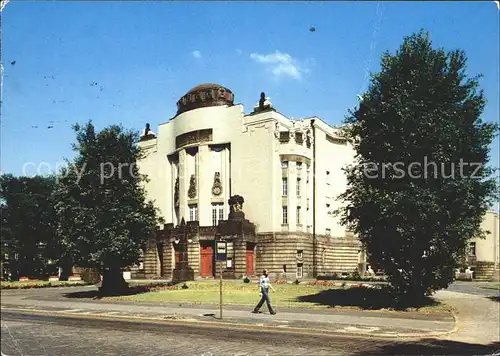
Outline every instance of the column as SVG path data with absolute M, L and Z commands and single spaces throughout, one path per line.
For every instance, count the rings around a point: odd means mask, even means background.
M 178 173 L 176 167 L 176 162 L 170 162 L 171 173 L 171 177 L 172 177 L 170 186 L 171 194 L 170 193 L 171 199 L 170 198 L 169 203 L 171 206 L 170 211 L 171 209 L 171 221 L 174 225 L 174 226 L 179 224 L 180 222 L 177 218 L 176 214 L 175 201 L 175 183 L 178 176 Z
M 296 180 L 297 176 L 296 171 L 296 162 L 290 161 L 289 163 L 288 186 L 288 221 L 289 231 L 297 231 L 296 222 L 296 211 L 297 207 L 296 186 Z
M 224 197 L 224 216 L 226 217 L 229 212 L 229 206 L 226 204 L 231 195 L 230 188 L 231 163 L 230 160 L 230 146 L 228 145 L 223 151 L 222 164 L 222 168 L 223 172 L 221 172 L 222 178 L 223 188 L 223 192 L 222 196 Z
M 179 204 L 179 210 L 180 214 L 179 219 L 181 221 L 184 216 L 184 221 L 189 221 L 189 210 L 187 204 L 187 190 L 189 186 L 189 178 L 186 173 L 186 152 L 184 149 L 179 152 Z
M 211 213 L 211 202 L 213 179 L 214 174 L 211 165 L 211 153 L 208 145 L 199 146 L 198 157 L 198 183 L 199 190 L 198 194 L 199 210 L 199 220 L 200 226 L 212 226 Z

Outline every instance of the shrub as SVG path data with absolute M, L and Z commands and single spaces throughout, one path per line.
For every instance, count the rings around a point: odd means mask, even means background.
M 346 287 L 346 282 L 342 282 L 341 287 L 344 288 Z
M 248 276 L 246 276 L 243 278 L 243 282 L 246 283 L 250 283 L 251 280 L 250 279 Z
M 294 283 L 297 285 L 301 283 L 300 282 L 297 278 Z
M 187 284 L 185 282 L 182 286 L 182 289 L 188 289 L 189 288 Z

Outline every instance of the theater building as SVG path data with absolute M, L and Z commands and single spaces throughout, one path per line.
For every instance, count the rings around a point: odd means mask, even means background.
M 215 240 L 226 240 L 228 256 L 221 269 L 225 278 L 240 278 L 246 275 L 255 275 L 265 267 L 274 275 L 291 279 L 352 272 L 363 264 L 364 257 L 358 240 L 342 226 L 332 212 L 340 206 L 336 197 L 346 189 L 346 179 L 341 167 L 353 161 L 354 151 L 341 136 L 339 130 L 316 117 L 293 120 L 280 113 L 261 92 L 260 99 L 251 112 L 245 113 L 243 105 L 235 104 L 233 91 L 217 84 L 203 84 L 189 90 L 177 103 L 177 114 L 167 122 L 158 125 L 155 133 L 147 124 L 139 144 L 145 156 L 138 162 L 140 171 L 149 177 L 146 187 L 149 198 L 154 201 L 165 221 L 158 231 L 156 238 L 150 241 L 140 268 L 135 274 L 148 278 L 172 278 L 181 269 L 190 278 L 217 277 L 220 269 L 214 258 Z

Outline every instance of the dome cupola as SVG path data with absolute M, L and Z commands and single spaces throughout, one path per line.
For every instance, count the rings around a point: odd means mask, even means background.
M 223 106 L 230 106 L 234 105 L 234 95 L 231 90 L 220 85 L 207 83 L 199 85 L 189 90 L 177 103 L 177 112 L 176 116 L 184 112 L 204 107 Z

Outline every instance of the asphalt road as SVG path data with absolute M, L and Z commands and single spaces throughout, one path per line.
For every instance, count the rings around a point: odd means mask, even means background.
M 63 355 L 88 356 L 121 355 L 126 356 L 149 355 L 197 355 L 201 356 L 230 355 L 391 355 L 428 355 L 432 354 L 449 355 L 490 355 L 496 350 L 500 350 L 500 345 L 481 346 L 449 341 L 423 340 L 401 342 L 359 337 L 296 335 L 281 331 L 263 333 L 252 330 L 232 330 L 228 328 L 133 321 L 98 319 L 94 318 L 39 315 L 7 311 L 1 311 L 1 348 L 2 356 L 36 356 Z

